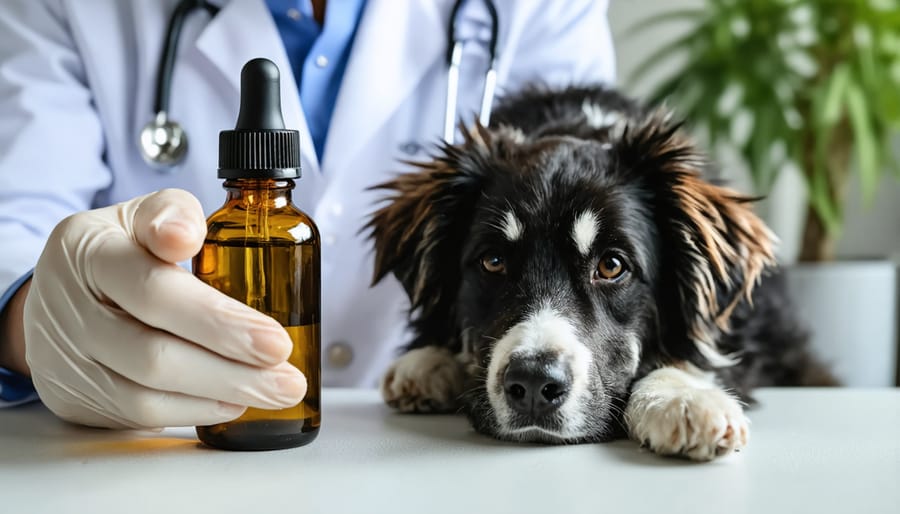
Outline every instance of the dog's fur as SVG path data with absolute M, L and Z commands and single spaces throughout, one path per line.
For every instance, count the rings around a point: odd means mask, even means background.
M 645 109 L 615 92 L 597 86 L 561 90 L 531 89 L 500 103 L 488 128 L 477 125 L 465 131 L 463 143 L 442 146 L 434 159 L 382 186 L 390 195 L 368 224 L 375 246 L 375 282 L 393 271 L 409 295 L 415 339 L 385 376 L 381 390 L 388 404 L 406 413 L 465 410 L 476 430 L 502 439 L 558 443 L 602 441 L 627 434 L 656 452 L 706 460 L 746 445 L 749 425 L 741 407 L 756 386 L 832 384 L 834 379 L 806 352 L 806 335 L 793 318 L 774 259 L 774 236 L 751 210 L 751 199 L 702 178 L 711 171 L 702 153 L 666 111 Z

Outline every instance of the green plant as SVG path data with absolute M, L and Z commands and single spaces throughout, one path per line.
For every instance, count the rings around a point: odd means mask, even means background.
M 704 9 L 671 11 L 646 20 L 633 29 L 635 33 L 675 20 L 690 22 L 691 30 L 641 63 L 631 80 L 639 79 L 668 59 L 681 57 L 684 64 L 656 87 L 649 100 L 655 103 L 665 101 L 694 126 L 707 132 L 712 149 L 721 141 L 734 146 L 747 162 L 759 194 L 767 194 L 779 172 L 791 165 L 798 166 L 806 179 L 809 202 L 800 257 L 802 261 L 831 259 L 834 240 L 842 225 L 845 191 L 854 157 L 865 200 L 871 200 L 884 173 L 900 176 L 900 165 L 891 144 L 900 127 L 900 0 L 706 0 Z

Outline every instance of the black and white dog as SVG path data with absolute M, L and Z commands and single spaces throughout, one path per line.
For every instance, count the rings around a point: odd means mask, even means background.
M 385 375 L 381 389 L 387 404 L 403 412 L 443 412 L 464 409 L 477 431 L 507 440 L 558 443 L 595 442 L 628 435 L 658 453 L 707 460 L 746 446 L 749 426 L 741 405 L 755 386 L 832 384 L 834 379 L 806 352 L 806 337 L 793 318 L 774 264 L 772 234 L 750 208 L 751 199 L 703 179 L 709 165 L 695 145 L 666 112 L 646 110 L 611 90 L 587 87 L 554 91 L 533 89 L 506 100 L 495 110 L 491 127 L 474 126 L 460 145 L 444 145 L 434 159 L 380 187 L 391 192 L 386 204 L 374 213 L 369 224 L 376 251 L 375 281 L 393 271 L 410 295 L 415 339 Z

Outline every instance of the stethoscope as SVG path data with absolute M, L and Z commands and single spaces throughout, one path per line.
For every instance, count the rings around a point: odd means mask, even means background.
M 451 13 L 448 35 L 448 43 L 447 64 L 449 68 L 447 83 L 447 91 L 443 137 L 444 141 L 450 145 L 454 142 L 459 81 L 463 50 L 466 42 L 456 37 L 456 24 L 458 12 L 464 0 L 456 0 Z M 498 40 L 498 15 L 493 0 L 483 0 L 490 16 L 491 30 L 488 49 L 489 53 L 488 69 L 485 74 L 481 103 L 479 113 L 479 122 L 485 127 L 489 125 L 496 84 L 496 47 Z
M 188 146 L 188 137 L 182 126 L 169 116 L 172 76 L 179 37 L 187 16 L 198 9 L 205 9 L 213 18 L 220 9 L 206 0 L 182 0 L 176 7 L 169 20 L 157 77 L 154 104 L 154 117 L 142 129 L 139 138 L 139 146 L 142 157 L 149 166 L 164 173 L 170 171 L 185 158 Z M 448 33 L 448 46 L 447 59 L 448 71 L 446 104 L 443 132 L 443 139 L 450 144 L 454 142 L 460 71 L 464 46 L 467 42 L 457 38 L 456 25 L 459 9 L 466 0 L 456 0 L 452 8 Z M 489 124 L 496 83 L 496 47 L 498 39 L 498 16 L 493 0 L 483 0 L 490 17 L 491 27 L 488 68 L 485 74 L 478 120 L 484 127 Z
M 213 17 L 219 12 L 218 7 L 204 0 L 182 0 L 176 7 L 171 16 L 168 25 L 158 71 L 154 102 L 154 118 L 141 129 L 139 140 L 139 147 L 144 161 L 153 168 L 163 172 L 171 170 L 185 158 L 188 146 L 187 134 L 179 123 L 170 118 L 169 109 L 172 75 L 179 38 L 187 16 L 196 9 L 203 8 Z

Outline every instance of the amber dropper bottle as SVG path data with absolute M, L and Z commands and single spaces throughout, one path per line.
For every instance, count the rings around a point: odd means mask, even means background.
M 295 345 L 288 360 L 307 377 L 308 391 L 301 404 L 281 410 L 248 409 L 241 417 L 230 422 L 196 428 L 199 439 L 208 446 L 230 450 L 267 450 L 288 448 L 308 444 L 316 438 L 320 424 L 321 362 L 320 353 L 320 237 L 313 220 L 292 203 L 291 194 L 295 179 L 300 177 L 299 132 L 285 129 L 281 111 L 278 67 L 267 59 L 253 59 L 244 66 L 241 76 L 241 106 L 235 129 L 220 132 L 218 177 L 225 180 L 226 200 L 224 206 L 209 217 L 205 243 L 193 262 L 194 274 L 203 281 L 228 295 L 272 317 L 284 326 Z

